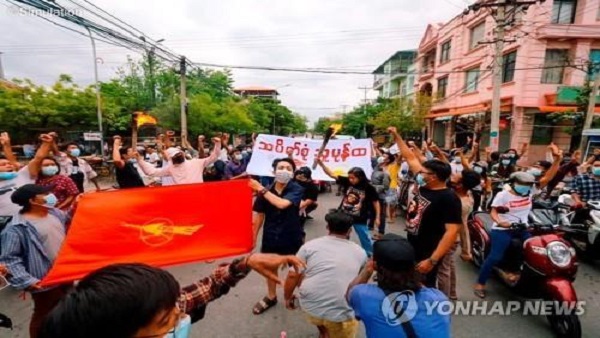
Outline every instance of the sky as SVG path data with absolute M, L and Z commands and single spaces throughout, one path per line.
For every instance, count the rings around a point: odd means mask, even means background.
M 143 32 L 154 40 L 165 39 L 163 45 L 193 61 L 224 65 L 314 68 L 332 68 L 365 72 L 371 72 L 397 50 L 416 49 L 428 23 L 444 22 L 459 14 L 473 0 L 326 0 L 230 0 L 208 1 L 180 0 L 93 0 L 94 4 Z M 89 38 L 54 25 L 28 11 L 20 10 L 7 0 L 0 0 L 0 48 L 6 78 L 28 78 L 39 84 L 50 85 L 63 73 L 71 74 L 79 85 L 89 85 L 94 81 L 92 49 Z M 329 116 L 360 104 L 365 92 L 358 87 L 372 87 L 373 75 L 361 75 L 298 73 L 232 69 L 234 87 L 257 85 L 278 88 L 282 102 L 293 110 L 307 117 L 311 123 L 324 116 Z M 102 82 L 115 76 L 116 71 L 125 64 L 128 56 L 136 59 L 141 57 L 139 53 L 98 42 L 99 77 Z M 75 13 L 99 21 L 86 14 L 79 6 L 92 7 L 83 0 L 55 0 Z M 75 29 L 80 28 L 47 14 L 45 17 Z M 367 97 L 374 98 L 378 94 L 370 90 Z

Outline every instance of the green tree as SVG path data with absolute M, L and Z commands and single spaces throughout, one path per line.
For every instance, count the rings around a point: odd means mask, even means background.
M 425 117 L 431 107 L 431 97 L 419 94 L 417 94 L 414 99 L 410 98 L 402 97 L 389 101 L 382 102 L 382 111 L 368 121 L 376 128 L 376 130 L 384 133 L 389 126 L 395 126 L 400 132 L 407 133 L 411 133 L 419 131 L 425 126 Z

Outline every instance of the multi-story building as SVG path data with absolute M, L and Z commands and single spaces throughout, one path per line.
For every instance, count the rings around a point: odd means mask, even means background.
M 416 72 L 416 65 L 413 65 L 417 55 L 417 50 L 407 50 L 403 51 L 398 51 L 373 71 L 374 79 L 373 89 L 379 92 L 379 97 L 386 98 L 393 98 L 411 96 L 414 91 Z
M 565 150 L 571 147 L 571 137 L 566 126 L 553 124 L 548 117 L 550 113 L 577 111 L 576 96 L 591 74 L 571 65 L 586 66 L 590 60 L 600 64 L 600 0 L 554 0 L 532 5 L 526 10 L 507 7 L 506 43 L 502 52 L 502 69 L 500 137 L 500 150 L 519 147 L 524 143 L 530 143 L 529 157 L 523 160 L 529 162 L 545 158 L 546 146 L 553 141 Z M 489 133 L 492 92 L 492 69 L 495 52 L 493 42 L 496 23 L 490 11 L 484 9 L 455 17 L 447 23 L 429 25 L 419 45 L 417 62 L 419 74 L 418 89 L 434 95 L 434 102 L 431 112 L 427 117 L 429 134 L 437 143 L 447 146 L 460 145 L 476 130 L 481 130 L 483 147 L 489 142 Z
M 243 97 L 249 97 L 268 98 L 276 100 L 279 94 L 277 90 L 272 88 L 256 86 L 250 87 L 242 87 L 233 89 L 235 93 Z

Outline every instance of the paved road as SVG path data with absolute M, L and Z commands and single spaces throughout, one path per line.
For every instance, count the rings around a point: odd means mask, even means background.
M 227 295 L 210 305 L 204 320 L 194 326 L 192 337 L 212 337 L 219 338 L 244 337 L 279 338 L 281 331 L 287 331 L 289 338 L 317 337 L 316 329 L 306 323 L 301 312 L 286 311 L 283 306 L 279 305 L 260 316 L 254 316 L 251 312 L 252 305 L 265 295 L 266 290 L 265 281 L 253 272 Z M 455 316 L 452 320 L 453 337 L 479 337 L 483 335 L 490 337 L 509 337 L 514 338 L 553 337 L 544 317 L 527 317 L 515 315 L 503 317 L 498 316 L 482 317 Z M 600 330 L 600 265 L 592 265 L 583 263 L 580 268 L 576 283 L 576 288 L 580 299 L 587 302 L 586 314 L 581 317 L 585 337 L 597 337 Z M 0 312 L 9 315 L 15 322 L 15 330 L 11 332 L 0 329 L 0 337 L 27 337 L 27 327 L 31 311 L 30 298 L 24 301 L 19 298 L 17 292 L 10 290 L 0 291 Z M 307 235 L 309 239 L 324 235 L 326 231 L 323 219 L 325 211 L 338 205 L 339 198 L 332 194 L 321 195 L 321 207 L 317 210 L 315 220 L 307 224 Z M 471 287 L 477 276 L 477 270 L 471 265 L 458 260 L 457 265 L 459 299 L 464 300 L 476 300 L 471 291 Z M 192 264 L 168 269 L 178 278 L 181 284 L 189 283 L 210 273 L 215 264 Z M 514 294 L 493 279 L 489 285 L 489 301 L 498 300 L 502 301 L 515 300 Z M 400 222 L 390 225 L 390 231 L 402 234 Z M 359 336 L 364 338 L 364 330 Z M 281 300 L 282 293 L 280 289 L 279 294 Z

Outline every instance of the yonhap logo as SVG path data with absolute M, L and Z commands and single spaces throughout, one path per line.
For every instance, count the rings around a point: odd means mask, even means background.
M 387 323 L 392 326 L 397 326 L 409 321 L 416 315 L 418 308 L 417 302 L 413 291 L 404 291 L 402 292 L 396 292 L 388 295 L 382 302 L 381 309 Z

